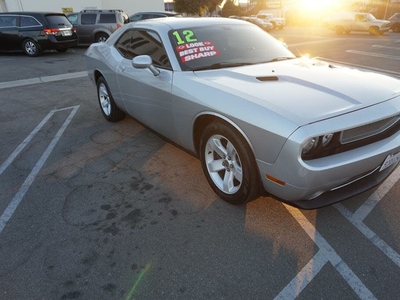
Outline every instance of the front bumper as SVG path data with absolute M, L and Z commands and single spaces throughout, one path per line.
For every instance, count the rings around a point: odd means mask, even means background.
M 330 130 L 336 132 L 359 125 L 357 120 L 363 120 L 367 122 L 397 114 L 400 109 L 400 96 L 396 99 L 342 116 L 305 126 L 296 131 L 287 141 L 275 162 L 270 164 L 257 160 L 262 182 L 265 190 L 286 203 L 306 209 L 312 209 L 328 205 L 348 198 L 365 191 L 382 182 L 394 170 L 398 163 L 394 161 L 392 165 L 381 171 L 380 168 L 388 156 L 400 152 L 400 135 L 399 131 L 387 138 L 355 149 L 321 158 L 306 161 L 302 160 L 300 151 L 302 142 L 311 136 L 318 136 L 321 132 L 326 134 Z M 278 179 L 274 182 L 266 177 Z

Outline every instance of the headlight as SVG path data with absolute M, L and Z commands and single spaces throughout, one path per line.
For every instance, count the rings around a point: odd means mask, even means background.
M 331 141 L 332 141 L 333 135 L 334 134 L 330 133 L 328 134 L 324 134 L 326 135 L 322 136 L 322 140 L 321 142 L 323 147 L 324 147 L 328 146 Z
M 308 160 L 330 155 L 334 154 L 336 149 L 340 146 L 340 141 L 339 139 L 340 133 L 329 133 L 308 139 L 303 145 L 302 152 L 301 152 L 303 160 Z
M 311 153 L 317 146 L 319 137 L 314 137 L 310 139 L 309 139 L 304 146 L 302 150 L 302 155 L 306 155 Z

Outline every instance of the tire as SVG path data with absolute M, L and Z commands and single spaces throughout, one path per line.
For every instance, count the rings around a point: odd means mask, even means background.
M 336 26 L 335 29 L 336 34 L 341 35 L 344 31 L 344 27 L 342 26 Z
M 40 55 L 42 51 L 41 51 L 40 47 L 37 42 L 32 39 L 27 39 L 23 41 L 22 47 L 25 54 L 31 57 L 35 57 Z
M 400 24 L 394 24 L 392 27 L 392 31 L 397 33 L 400 32 Z
M 97 91 L 99 104 L 103 115 L 105 119 L 111 122 L 117 122 L 123 119 L 126 115 L 123 111 L 118 108 L 114 101 L 108 86 L 107 83 L 103 77 L 100 77 L 97 81 Z
M 57 52 L 62 53 L 67 52 L 68 48 L 59 48 L 61 49 L 56 49 Z
M 379 35 L 380 33 L 379 29 L 376 27 L 370 27 L 369 30 L 370 35 Z
M 244 138 L 235 130 L 227 124 L 216 121 L 206 126 L 201 136 L 199 148 L 200 158 L 203 170 L 208 182 L 218 196 L 223 200 L 233 205 L 243 204 L 254 199 L 259 196 L 259 174 L 255 159 L 251 150 Z
M 109 35 L 105 33 L 100 33 L 96 34 L 95 38 L 95 42 L 104 42 L 108 39 Z

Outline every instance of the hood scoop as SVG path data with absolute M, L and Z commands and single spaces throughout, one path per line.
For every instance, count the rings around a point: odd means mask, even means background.
M 276 76 L 258 76 L 260 77 L 256 77 L 256 79 L 263 82 L 268 81 L 277 81 L 280 79 Z

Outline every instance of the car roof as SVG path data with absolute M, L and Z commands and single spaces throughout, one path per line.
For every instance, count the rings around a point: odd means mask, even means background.
M 175 15 L 179 15 L 179 13 L 167 11 L 142 11 L 138 12 L 131 15 L 144 14 L 161 14 L 173 16 Z
M 210 26 L 214 25 L 227 24 L 248 24 L 248 22 L 232 18 L 207 17 L 185 17 L 183 18 L 160 18 L 141 20 L 140 22 L 136 22 L 130 23 L 124 26 L 138 27 L 144 25 L 148 25 L 154 28 L 159 30 L 164 29 L 164 30 L 177 29 L 185 27 Z
M 47 11 L 49 12 L 43 11 L 31 11 L 33 12 L 26 11 L 22 12 L 18 11 L 13 11 L 15 12 L 0 12 L 0 14 L 5 15 L 3 14 L 18 15 L 53 15 L 64 15 L 64 13 L 57 12 L 53 12 Z

